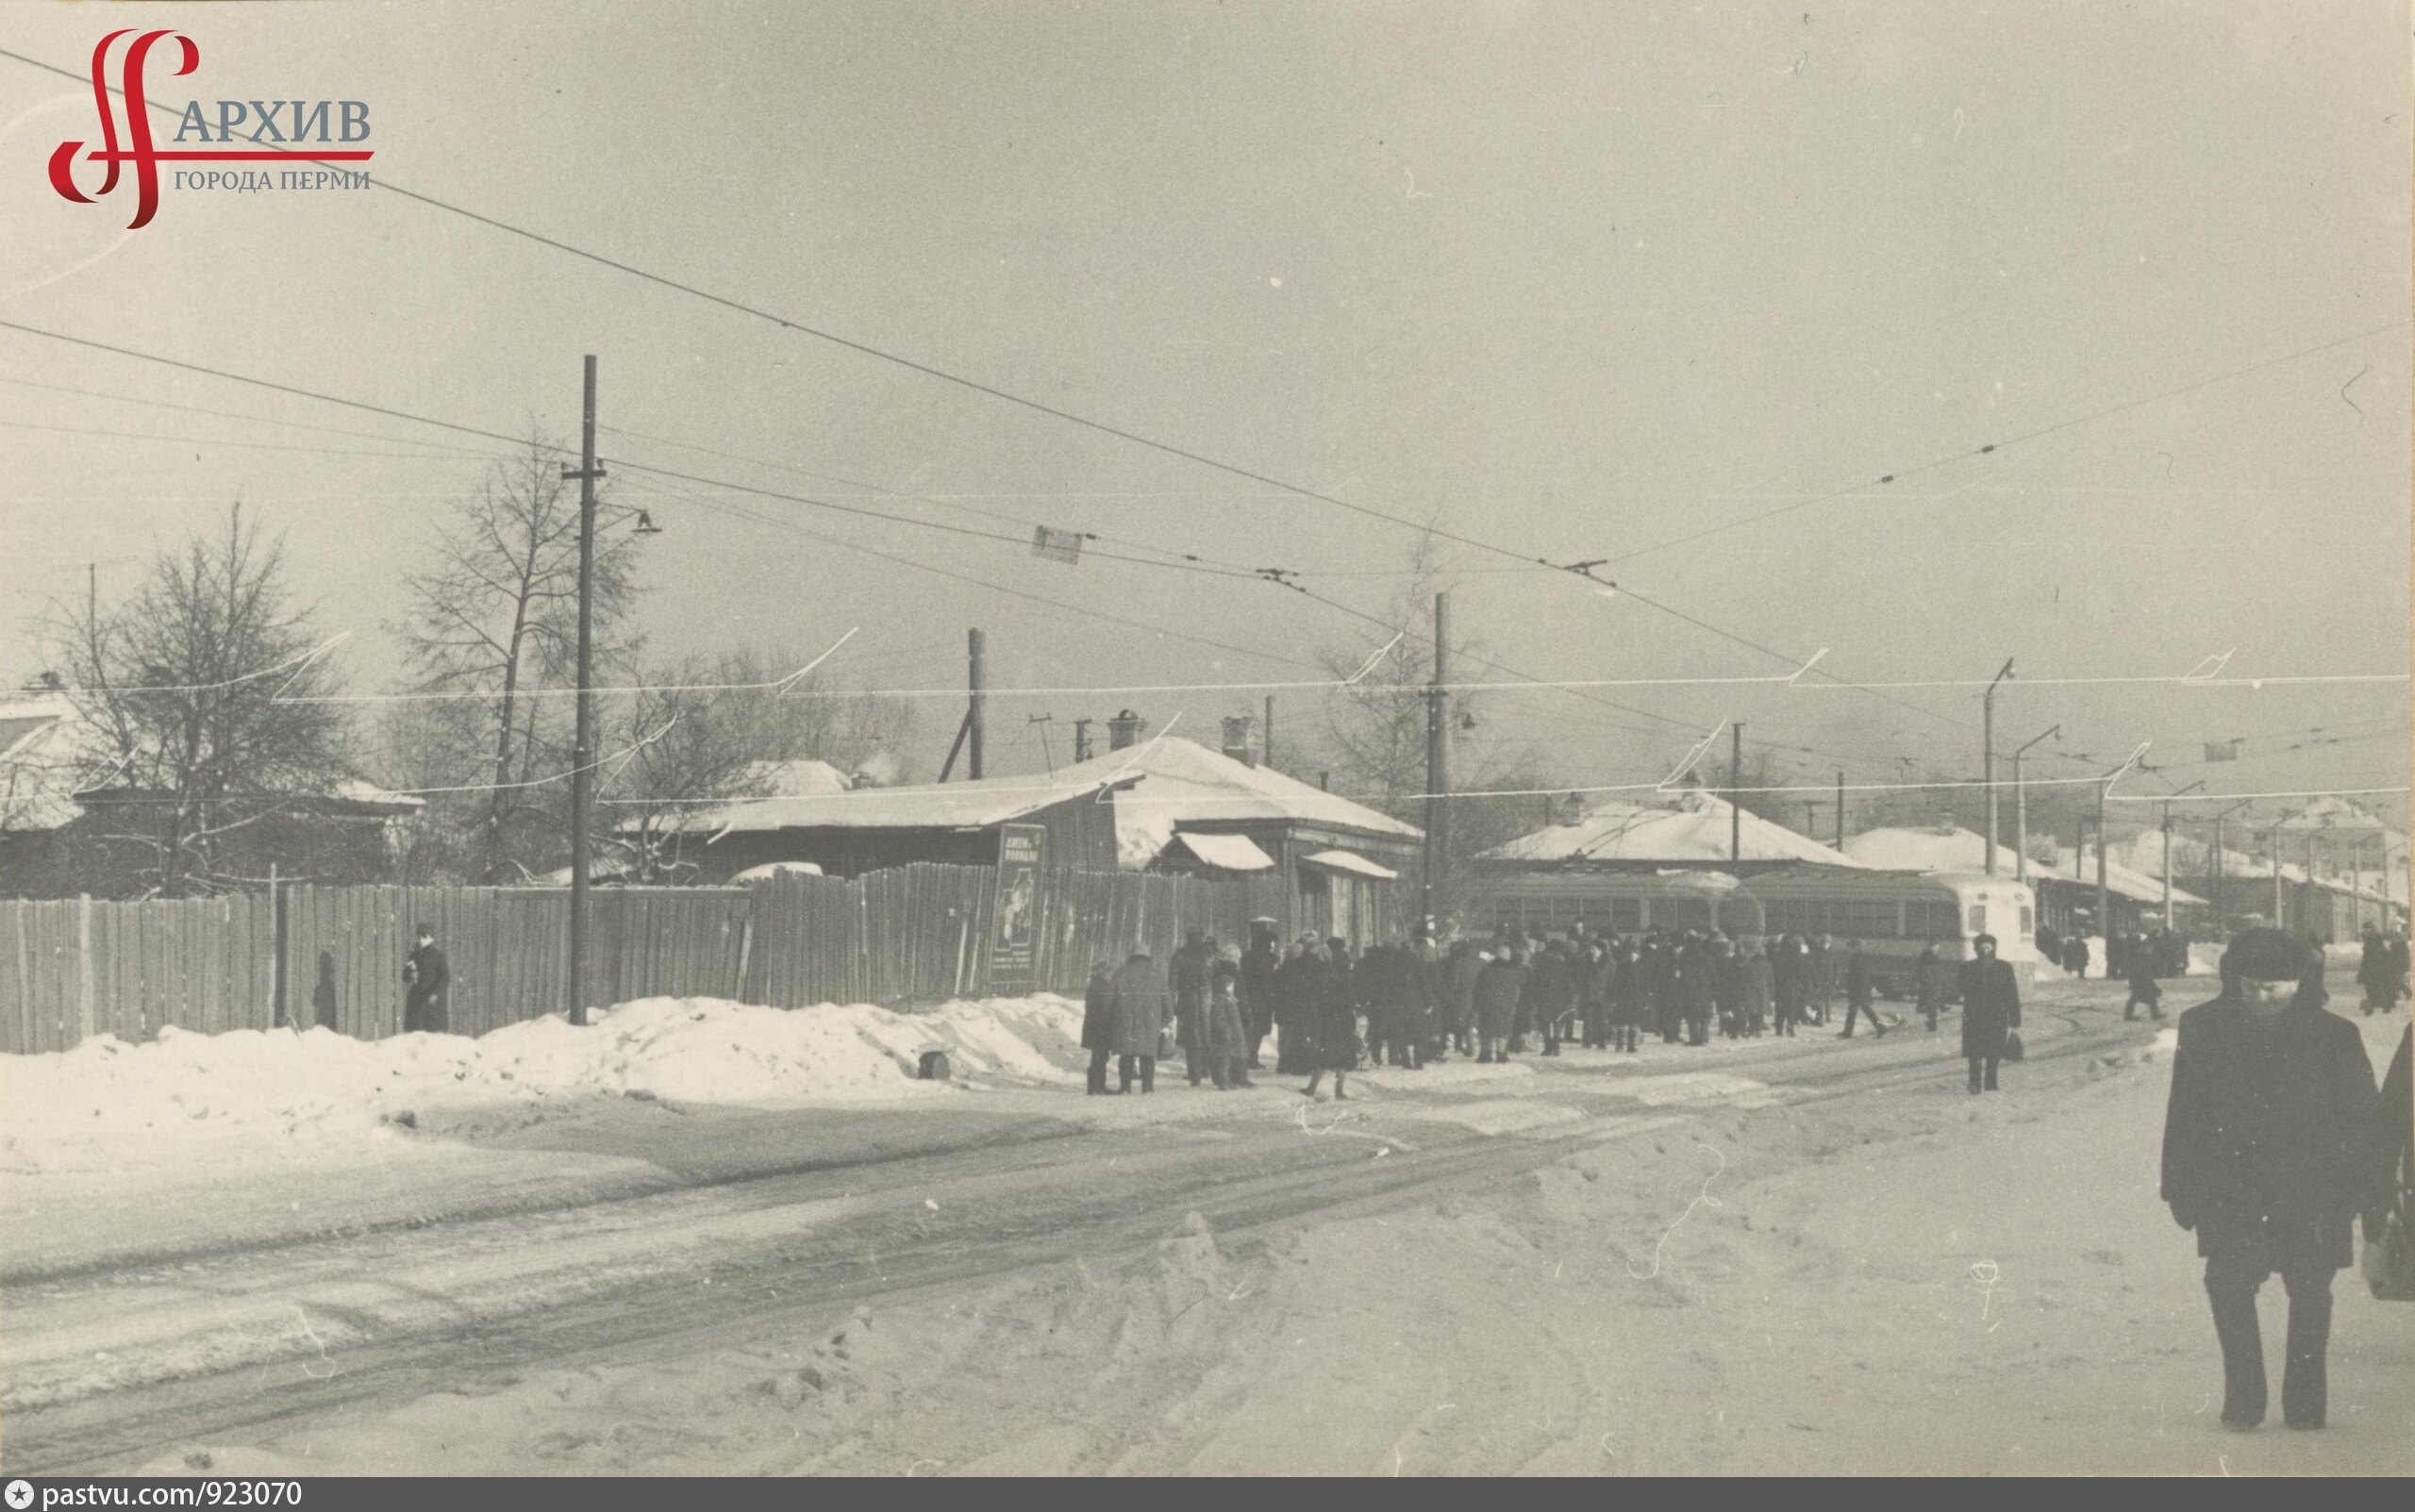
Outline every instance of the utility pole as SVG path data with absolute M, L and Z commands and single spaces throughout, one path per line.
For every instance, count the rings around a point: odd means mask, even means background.
M 968 630 L 969 685 L 967 763 L 969 780 L 979 780 L 983 775 L 984 733 L 985 640 L 983 631 L 975 628 Z
M 2273 926 L 2285 928 L 2285 901 L 2279 845 L 2280 833 L 2277 822 L 2268 833 L 2268 855 L 2272 875 L 2272 902 Z
M 592 792 L 593 741 L 591 611 L 594 538 L 597 509 L 595 482 L 603 474 L 595 459 L 597 358 L 591 353 L 584 360 L 581 467 L 562 470 L 564 478 L 575 477 L 580 485 L 575 733 L 572 779 L 571 905 L 568 989 L 570 995 L 569 1022 L 576 1027 L 588 1024 L 588 973 L 590 909 L 589 843 Z
M 1261 760 L 1263 765 L 1273 769 L 1275 759 L 1274 730 L 1275 696 L 1270 693 L 1265 698 Z
M 1729 794 L 1731 816 L 1731 864 L 1740 863 L 1740 808 L 1739 805 L 1740 789 L 1741 722 L 1731 722 L 1731 758 Z
M 2026 882 L 2026 822 L 2025 791 L 2022 773 L 2023 756 L 2027 750 L 2050 737 L 2058 735 L 2060 727 L 2058 723 L 2015 750 L 2012 758 L 2013 784 L 2016 796 L 2016 877 L 2023 882 Z M 1990 848 L 1992 854 L 1993 844 L 1990 836 Z
M 2205 786 L 2201 780 L 2178 789 L 2164 801 L 2161 827 L 2161 841 L 2162 926 L 2169 931 L 2174 927 L 2173 904 L 2174 877 L 2172 800 Z
M 1841 851 L 1845 841 L 1844 773 L 1840 769 L 1836 775 L 1836 789 L 1835 842 L 1837 850 Z
M 2097 841 L 2097 924 L 2102 938 L 2109 942 L 2111 936 L 2107 877 L 2107 806 L 2110 782 L 2109 778 L 2098 784 L 2095 831 Z
M 1074 759 L 1076 764 L 1090 760 L 1092 754 L 1090 728 L 1094 721 L 1089 718 L 1080 718 L 1074 721 Z
M 1448 790 L 1448 592 L 1437 592 L 1434 603 L 1434 637 L 1428 710 L 1424 866 L 1421 916 L 1429 921 L 1434 917 L 1434 898 L 1437 883 L 1444 878 L 1448 863 L 1448 817 L 1443 794 Z
M 1985 872 L 1990 875 L 1996 874 L 1997 797 L 1994 775 L 1993 701 L 1998 685 L 2014 673 L 2014 660 L 2010 657 L 1988 686 L 1983 696 L 1983 780 L 1986 795 Z

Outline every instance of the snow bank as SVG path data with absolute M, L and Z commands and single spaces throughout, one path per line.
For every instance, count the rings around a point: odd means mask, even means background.
M 325 1030 L 239 1031 L 207 1036 L 166 1028 L 157 1041 L 138 1046 L 102 1036 L 62 1053 L 0 1058 L 0 1170 L 24 1172 L 219 1157 L 224 1138 L 247 1136 L 304 1144 L 392 1137 L 382 1125 L 394 1115 L 472 1105 L 527 1105 L 598 1096 L 650 1096 L 672 1102 L 758 1105 L 904 1100 L 961 1094 L 962 1085 L 916 1080 L 922 1052 L 944 1048 L 957 1078 L 1062 1085 L 1077 1078 L 1080 1006 L 1063 997 L 956 1001 L 929 1012 L 899 1013 L 861 1004 L 787 1011 L 713 999 L 651 998 L 612 1007 L 580 1029 L 555 1014 L 475 1038 L 413 1034 L 368 1042 Z

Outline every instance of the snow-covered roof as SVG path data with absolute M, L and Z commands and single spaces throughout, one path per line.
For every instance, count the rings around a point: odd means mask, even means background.
M 1303 863 L 1383 880 L 1396 879 L 1400 873 L 1348 851 L 1332 848 L 1301 857 Z
M 1178 737 L 1163 736 L 1057 771 L 1058 780 L 1100 780 L 1138 774 L 1145 779 L 1135 789 L 1118 794 L 1119 814 L 1128 812 L 1175 825 L 1205 821 L 1272 820 L 1315 823 L 1407 839 L 1422 838 L 1421 830 L 1360 804 L 1319 789 L 1268 768 L 1253 766 Z
M 748 768 L 749 786 L 759 787 L 764 796 L 801 797 L 850 790 L 853 785 L 848 775 L 827 761 L 810 758 L 778 762 L 757 762 Z
M 1983 836 L 1957 826 L 1875 828 L 1848 839 L 1844 851 L 1864 865 L 1896 871 L 1985 872 L 1988 843 Z M 2107 892 L 2136 901 L 2161 904 L 2162 882 L 2108 858 L 2106 870 Z M 2095 884 L 2094 852 L 2090 853 L 2083 878 L 2074 876 L 2070 852 L 2064 851 L 2058 867 L 2032 860 L 2026 870 L 2032 885 L 2050 880 Z M 2023 871 L 2015 849 L 2000 842 L 1995 846 L 1997 873 L 2015 877 Z M 2174 904 L 2199 904 L 2205 901 L 2176 887 L 2172 893 Z
M 1177 833 L 1170 843 L 1187 851 L 1199 862 L 1226 871 L 1248 872 L 1270 870 L 1275 866 L 1274 859 L 1245 836 L 1191 833 Z
M 671 822 L 674 827 L 691 833 L 757 833 L 791 828 L 979 828 L 1011 821 L 1066 801 L 1092 796 L 1108 785 L 1104 778 L 1072 779 L 1062 773 L 1054 778 L 1032 774 L 939 784 L 861 789 L 801 795 L 742 799 L 681 816 Z
M 75 743 L 80 730 L 77 713 L 70 700 L 53 694 L 0 701 L 0 829 L 48 830 L 64 826 L 81 814 L 83 808 L 73 800 L 77 770 Z
M 1577 862 L 1662 862 L 1693 865 L 1724 863 L 1731 860 L 1731 804 L 1708 793 L 1694 790 L 1664 803 L 1613 802 L 1596 806 L 1574 823 L 1552 825 L 1487 850 L 1478 857 L 1485 860 Z M 1792 860 L 1852 868 L 1865 863 L 1745 810 L 1741 815 L 1737 858 L 1745 861 Z

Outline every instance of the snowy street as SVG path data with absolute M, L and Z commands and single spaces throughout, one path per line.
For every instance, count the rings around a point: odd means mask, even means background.
M 2044 985 L 2024 1029 L 2032 1052 L 1991 1098 L 1965 1094 L 1951 1013 L 1938 1033 L 1730 1042 L 1355 1075 L 1348 1103 L 1308 1102 L 1269 1072 L 1253 1091 L 1191 1090 L 1170 1062 L 1153 1097 L 1083 1098 L 1061 1002 L 950 1008 L 961 1088 L 874 1077 L 773 1105 L 769 1084 L 726 1104 L 698 1101 L 659 1068 L 704 1046 L 627 1057 L 543 1044 L 544 1023 L 453 1045 L 459 1096 L 437 1101 L 423 1075 L 408 1121 L 308 1133 L 301 1112 L 199 1139 L 128 1127 L 85 1137 L 115 1160 L 152 1151 L 141 1170 L 83 1170 L 72 1144 L 17 1139 L 0 1181 L 0 1274 L 8 1277 L 5 1466 L 24 1472 L 1313 1472 L 2373 1471 L 2415 1470 L 2415 1309 L 2374 1303 L 2353 1271 L 2336 1284 L 2331 1427 L 2320 1434 L 2222 1434 L 2207 1403 L 2221 1375 L 2191 1245 L 2155 1199 L 2169 1025 L 2121 1022 L 2118 985 Z M 790 1030 L 824 1011 L 908 1054 L 924 1033 L 834 1008 L 778 1016 Z M 2378 1072 L 2406 1020 L 2358 1019 Z M 2211 996 L 2211 983 L 2171 983 L 2174 1009 Z M 541 1092 L 498 1090 L 510 1055 Z M 2333 1006 L 2354 1012 L 2355 983 L 2334 972 Z

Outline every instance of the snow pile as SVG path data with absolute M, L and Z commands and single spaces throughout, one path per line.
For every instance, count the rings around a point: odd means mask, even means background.
M 923 1052 L 946 1050 L 954 1077 L 1063 1085 L 1077 1078 L 1080 1005 L 1059 996 L 952 1002 L 931 1012 L 904 1014 L 859 1004 L 788 1011 L 713 999 L 646 998 L 607 1010 L 583 1029 L 554 1014 L 477 1038 L 413 1034 L 368 1042 L 323 1029 L 195 1034 L 170 1028 L 142 1046 L 101 1036 L 62 1054 L 0 1056 L 0 1167 L 21 1172 L 117 1163 L 164 1164 L 224 1136 L 267 1136 L 319 1142 L 382 1136 L 381 1122 L 435 1109 L 636 1095 L 680 1103 L 786 1105 L 822 1102 L 895 1101 L 960 1093 L 961 1085 L 916 1080 Z

